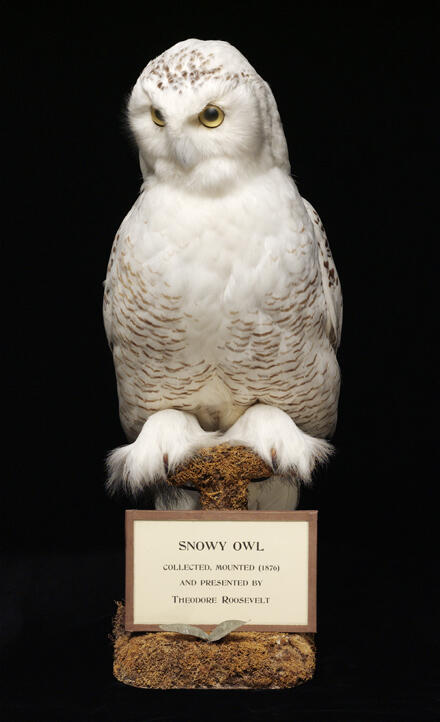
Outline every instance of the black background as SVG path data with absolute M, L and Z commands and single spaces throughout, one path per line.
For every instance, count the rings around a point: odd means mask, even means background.
M 439 72 L 435 68 L 436 4 L 416 3 L 410 11 L 383 3 L 269 3 L 259 10 L 253 3 L 151 3 L 101 7 L 83 3 L 22 9 L 2 19 L 5 56 L 3 164 L 8 199 L 3 214 L 3 332 L 5 348 L 2 510 L 5 539 L 2 623 L 5 720 L 200 720 L 217 712 L 232 719 L 363 720 L 435 719 L 439 710 L 436 692 L 436 512 L 432 491 L 437 483 L 428 463 L 439 454 L 434 406 L 437 269 L 433 253 L 438 237 L 434 143 L 438 122 L 433 102 Z M 294 176 L 300 191 L 317 208 L 326 227 L 344 291 L 343 341 L 340 353 L 343 380 L 335 459 L 317 476 L 314 489 L 303 494 L 301 508 L 320 509 L 318 670 L 314 681 L 287 692 L 150 692 L 125 687 L 112 679 L 110 631 L 115 599 L 123 598 L 123 505 L 105 497 L 103 460 L 107 452 L 124 441 L 118 418 L 116 387 L 101 317 L 102 283 L 113 238 L 141 185 L 136 151 L 125 127 L 124 106 L 132 85 L 149 59 L 186 37 L 224 39 L 237 46 L 272 87 L 285 128 Z

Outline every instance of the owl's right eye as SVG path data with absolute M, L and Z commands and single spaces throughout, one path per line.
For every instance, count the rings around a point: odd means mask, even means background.
M 152 107 L 151 110 L 151 116 L 153 121 L 156 125 L 163 126 L 165 125 L 165 120 L 160 110 L 157 109 Z

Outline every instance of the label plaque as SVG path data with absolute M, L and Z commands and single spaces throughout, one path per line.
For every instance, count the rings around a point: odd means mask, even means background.
M 126 629 L 130 631 L 160 631 L 160 624 L 186 623 L 208 629 L 227 619 L 246 619 L 246 630 L 304 632 L 316 632 L 316 569 L 317 511 L 280 512 L 276 511 L 152 511 L 126 510 Z

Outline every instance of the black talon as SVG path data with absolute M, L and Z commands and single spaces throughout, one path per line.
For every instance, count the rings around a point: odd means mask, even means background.
M 271 452 L 272 466 L 274 471 L 277 471 L 278 467 L 276 450 L 273 448 L 272 447 Z

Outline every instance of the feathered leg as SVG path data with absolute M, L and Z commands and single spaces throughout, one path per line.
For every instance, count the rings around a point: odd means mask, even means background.
M 315 438 L 303 432 L 285 412 L 273 406 L 257 403 L 245 411 L 243 415 L 223 434 L 222 441 L 230 443 L 241 443 L 250 447 L 269 465 L 273 468 L 275 473 L 285 477 L 293 477 L 305 483 L 310 482 L 312 471 L 319 462 L 324 462 L 331 455 L 333 448 L 329 442 L 323 439 Z
M 216 443 L 218 436 L 217 432 L 206 432 L 200 426 L 195 416 L 189 413 L 171 409 L 167 409 L 152 414 L 145 423 L 136 440 L 132 443 L 118 448 L 110 453 L 107 460 L 108 476 L 107 486 L 112 493 L 122 487 L 125 492 L 135 495 L 147 486 L 166 480 L 167 474 L 190 457 L 198 448 L 210 446 Z

